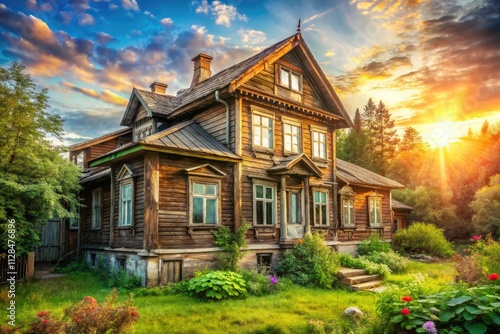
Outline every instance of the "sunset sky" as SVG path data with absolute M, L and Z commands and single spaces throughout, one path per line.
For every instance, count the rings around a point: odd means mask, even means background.
M 432 144 L 465 135 L 469 127 L 478 132 L 485 119 L 492 124 L 500 121 L 500 1 L 410 0 L 349 1 L 325 0 L 209 1 L 71 0 L 0 0 L 0 65 L 7 68 L 13 60 L 25 65 L 36 84 L 49 89 L 51 112 L 60 114 L 65 121 L 65 144 L 79 142 L 117 129 L 133 86 L 145 89 L 154 81 L 169 83 L 168 93 L 174 95 L 180 89 L 189 86 L 193 69 L 191 58 L 203 51 L 214 57 L 212 69 L 215 73 L 258 52 L 264 48 L 295 33 L 298 19 L 302 19 L 302 35 L 352 117 L 357 108 L 362 109 L 370 97 L 376 102 L 382 100 L 390 110 L 399 128 L 413 126 Z

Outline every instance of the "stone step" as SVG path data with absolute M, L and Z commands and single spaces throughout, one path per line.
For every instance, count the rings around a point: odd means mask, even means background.
M 363 275 L 348 277 L 344 277 L 341 281 L 341 283 L 349 285 L 352 285 L 370 281 L 378 280 L 380 279 L 380 275 L 376 274 L 366 274 L 368 275 Z
M 340 280 L 341 279 L 348 277 L 359 276 L 368 274 L 366 270 L 360 269 L 347 268 L 343 267 L 338 271 L 337 276 Z
M 348 286 L 351 291 L 362 291 L 375 288 L 381 286 L 382 282 L 381 280 L 373 280 L 375 281 L 370 281 L 352 285 Z

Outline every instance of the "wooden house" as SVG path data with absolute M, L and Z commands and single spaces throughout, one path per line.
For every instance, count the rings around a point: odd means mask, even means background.
M 193 58 L 194 72 L 190 87 L 172 95 L 167 94 L 168 84 L 154 82 L 149 92 L 134 87 L 121 122 L 127 129 L 72 147 L 72 157 L 79 157 L 88 172 L 82 178 L 82 202 L 78 235 L 79 245 L 90 263 L 95 266 L 101 254 L 108 268 L 120 268 L 141 277 L 143 285 L 150 286 L 175 282 L 193 275 L 196 271 L 212 265 L 216 249 L 212 232 L 222 226 L 238 227 L 244 220 L 252 226 L 247 234 L 248 250 L 242 264 L 247 267 L 275 264 L 281 252 L 291 247 L 308 232 L 324 232 L 329 245 L 341 251 L 353 251 L 356 244 L 371 233 L 379 233 L 390 242 L 392 217 L 390 191 L 403 185 L 336 158 L 336 130 L 351 127 L 351 121 L 340 100 L 300 34 L 300 32 L 265 49 L 259 53 L 214 75 L 211 71 L 211 56 L 202 53 Z

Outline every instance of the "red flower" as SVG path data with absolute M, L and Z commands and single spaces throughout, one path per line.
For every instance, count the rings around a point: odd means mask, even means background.
M 402 299 L 402 301 L 408 302 L 412 301 L 412 297 L 408 296 L 404 296 Z
M 403 308 L 401 311 L 402 314 L 406 316 L 410 314 L 410 310 L 407 308 Z
M 488 278 L 490 280 L 494 281 L 498 280 L 499 276 L 497 273 L 493 273 L 489 275 Z
M 48 320 L 46 319 L 44 319 L 43 323 L 46 324 L 48 324 Z
M 37 317 L 42 317 L 46 315 L 46 311 L 43 310 L 37 314 Z

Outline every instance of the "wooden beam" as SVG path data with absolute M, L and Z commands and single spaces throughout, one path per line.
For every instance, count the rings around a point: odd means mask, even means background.
M 311 177 L 307 176 L 304 179 L 304 183 L 305 203 L 305 232 L 308 233 L 310 232 L 310 178 Z
M 234 167 L 234 221 L 235 229 L 241 225 L 242 211 L 242 163 L 235 163 L 233 169 Z M 242 154 L 242 100 L 238 95 L 235 99 L 234 115 L 234 151 L 236 155 L 241 156 Z
M 280 240 L 284 242 L 287 238 L 287 225 L 286 221 L 287 217 L 286 210 L 287 212 L 286 205 L 287 207 L 286 194 L 286 177 L 285 175 L 281 175 L 280 184 Z
M 336 235 L 339 224 L 338 223 L 338 206 L 337 193 L 338 189 L 337 184 L 337 170 L 336 147 L 336 130 L 334 127 L 332 135 L 332 144 L 331 151 L 332 149 L 333 158 L 332 179 L 334 183 L 333 186 L 333 192 L 332 196 L 333 200 L 333 225 L 335 233 Z
M 115 196 L 115 175 L 113 166 L 111 166 L 110 177 L 110 228 L 109 243 L 109 247 L 113 247 L 114 235 L 114 218 Z
M 144 157 L 144 231 L 143 244 L 145 250 L 156 249 L 158 246 L 159 200 L 159 154 L 156 152 L 147 152 Z

